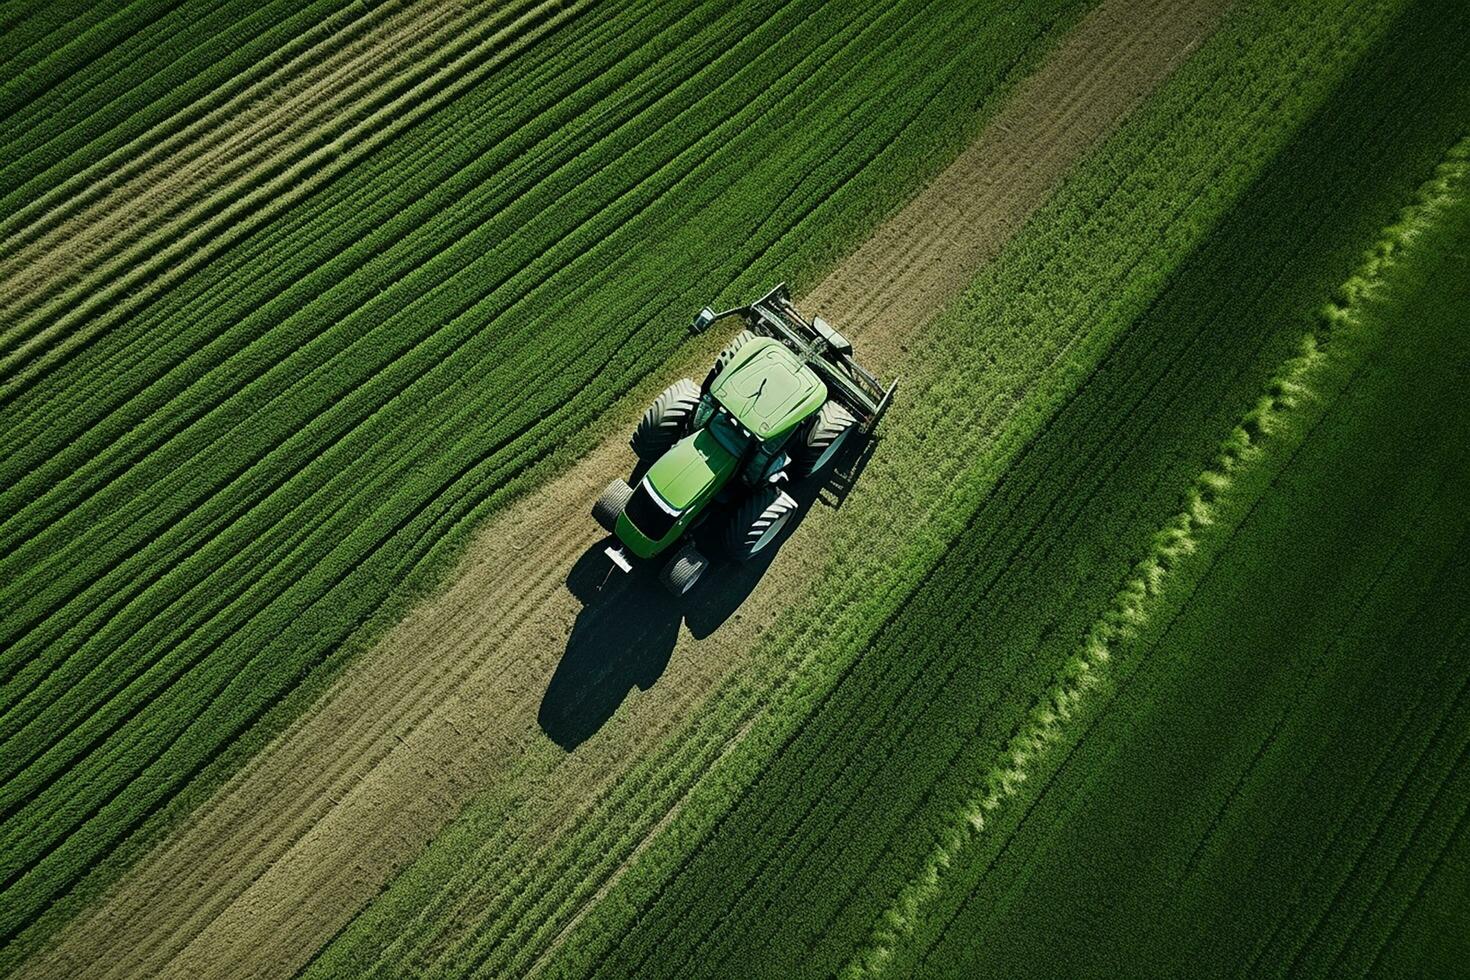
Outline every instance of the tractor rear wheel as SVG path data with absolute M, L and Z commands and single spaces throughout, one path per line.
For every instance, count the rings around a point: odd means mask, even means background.
M 609 484 L 592 508 L 592 517 L 606 531 L 610 533 L 614 530 L 618 518 L 622 513 L 633 493 L 632 489 L 623 479 L 616 479 Z
M 663 391 L 644 413 L 630 441 L 635 454 L 645 462 L 656 459 L 690 431 L 700 398 L 700 390 L 687 378 L 675 382 Z
M 709 565 L 709 561 L 695 547 L 692 543 L 687 543 L 677 551 L 666 564 L 659 576 L 661 582 L 669 592 L 676 596 L 683 596 L 692 589 Z
M 755 334 L 749 330 L 741 330 L 726 346 L 717 358 L 704 383 L 703 390 L 708 391 L 720 374 L 724 371 L 741 347 L 751 340 L 755 339 Z
M 794 516 L 798 506 L 796 500 L 775 486 L 766 486 L 756 491 L 737 508 L 725 530 L 722 541 L 725 552 L 733 559 L 739 561 L 749 560 L 772 544 L 782 530 Z
M 829 465 L 849 437 L 857 429 L 857 420 L 846 408 L 834 401 L 827 401 L 821 408 L 806 430 L 805 434 L 794 442 L 791 453 L 799 475 L 806 476 L 816 474 Z

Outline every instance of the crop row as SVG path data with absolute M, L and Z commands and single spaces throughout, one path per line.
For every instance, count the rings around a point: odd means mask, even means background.
M 843 684 L 850 687 L 840 710 L 830 701 L 762 776 L 737 813 L 694 858 L 702 873 L 686 870 L 656 901 L 637 907 L 637 930 L 588 928 L 588 936 L 624 936 L 618 957 L 604 963 L 610 969 L 649 969 L 648 952 L 659 950 L 659 963 L 679 970 L 671 949 L 686 948 L 701 962 L 730 962 L 723 942 L 770 949 L 776 958 L 819 941 L 828 949 L 857 938 L 838 931 L 874 917 L 871 879 L 856 890 L 872 912 L 843 908 L 844 897 L 882 861 L 889 875 L 916 862 L 930 838 L 910 833 L 901 801 L 909 800 L 918 813 L 945 814 L 954 801 L 939 779 L 952 764 L 993 755 L 1030 699 L 1101 600 L 1111 594 L 1121 558 L 1138 551 L 1123 531 L 1149 532 L 1180 483 L 1158 477 L 1157 467 L 1190 458 L 1187 439 L 1207 440 L 1230 415 L 1200 416 L 1207 393 L 1245 397 L 1256 385 L 1219 370 L 1252 351 L 1232 348 L 1277 320 L 1249 306 L 1235 319 L 1241 294 L 1220 295 L 1219 283 L 1245 280 L 1261 286 L 1264 303 L 1309 302 L 1322 276 L 1273 283 L 1278 263 L 1232 268 L 1240 255 L 1261 256 L 1255 223 L 1274 225 L 1277 248 L 1290 255 L 1299 227 L 1310 227 L 1342 188 L 1321 182 L 1317 165 L 1291 171 L 1266 213 L 1227 227 L 1188 282 L 1175 287 L 1153 315 L 1147 364 L 1174 366 L 1153 391 L 1132 376 L 1093 375 L 1083 391 L 1077 431 L 1052 429 L 1027 458 L 1046 475 L 1025 481 L 1026 464 L 1011 471 L 983 515 L 994 542 L 971 530 L 977 554 L 949 555 L 947 567 L 925 586 L 928 602 L 904 611 L 909 631 L 870 651 Z M 1155 458 L 1126 452 L 1129 440 L 1156 413 L 1165 433 L 1177 426 L 1173 440 L 1148 446 Z M 1087 480 L 1111 464 L 1129 492 L 1091 495 Z M 960 637 L 946 649 L 932 637 L 937 619 Z M 956 609 L 983 608 L 969 631 L 955 623 Z M 1179 322 L 1202 324 L 1197 346 L 1178 336 Z M 1115 454 L 1090 461 L 1077 448 L 1100 442 Z M 1316 182 L 1312 211 L 1301 211 L 1291 201 Z M 1327 144 L 1339 153 L 1363 135 L 1352 129 Z M 1140 405 L 1105 401 L 1111 386 L 1114 398 L 1142 397 Z M 1345 153 L 1335 171 L 1365 163 Z M 991 575 L 1011 589 L 985 591 Z M 777 936 L 750 934 L 778 922 Z M 1105 419 L 1117 419 L 1115 431 L 1093 428 Z M 951 581 L 952 601 L 936 581 Z M 1051 618 L 1057 608 L 1068 610 L 1069 620 Z M 705 933 L 712 945 L 694 948 Z M 1287 285 L 1302 290 L 1283 299 Z M 1039 654 L 1033 636 L 1046 638 Z M 1239 248 L 1248 235 L 1254 248 Z
M 1332 518 L 1313 546 L 1328 557 L 1317 568 L 1372 583 L 1368 589 L 1345 584 L 1336 594 L 1362 597 L 1350 617 L 1326 609 L 1320 621 L 1336 625 L 1336 635 L 1295 728 L 1287 723 L 1252 777 L 1298 791 L 1287 810 L 1304 823 L 1277 829 L 1259 857 L 1255 887 L 1294 892 L 1291 901 L 1252 902 L 1274 926 L 1242 940 L 1257 963 L 1280 963 L 1306 972 L 1367 971 L 1391 932 L 1395 915 L 1374 915 L 1387 900 L 1406 906 L 1455 823 L 1465 821 L 1470 676 L 1463 655 L 1470 644 L 1470 620 L 1464 601 L 1470 576 L 1465 550 L 1470 538 L 1460 501 L 1470 483 L 1470 458 L 1461 436 L 1470 421 L 1457 391 L 1470 355 L 1457 329 L 1470 305 L 1462 274 L 1470 224 L 1462 153 L 1458 205 L 1416 240 L 1403 268 L 1395 269 L 1392 290 L 1366 308 L 1367 328 L 1385 336 L 1385 347 L 1351 391 L 1352 400 L 1312 437 L 1299 465 L 1313 476 L 1279 482 L 1300 508 Z M 1294 866 L 1311 869 L 1305 880 L 1280 879 L 1272 849 L 1291 847 Z M 1197 615 L 1209 622 L 1222 600 L 1210 597 Z M 1222 592 L 1237 587 L 1242 571 L 1223 575 Z M 1259 567 L 1260 554 L 1245 553 L 1236 568 Z M 1414 418 L 1411 430 L 1385 421 Z
M 455 21 L 443 17 L 423 25 L 404 15 L 402 54 L 414 68 L 396 72 L 379 68 L 360 80 L 361 61 L 375 62 L 372 51 L 351 50 L 347 65 L 325 64 L 321 86 L 307 86 L 306 106 L 287 105 L 274 116 L 264 113 L 273 138 L 249 130 L 229 136 L 233 120 L 219 119 L 226 142 L 154 178 L 158 186 L 143 189 L 136 207 L 119 206 L 129 223 L 126 235 L 103 226 L 95 240 L 85 238 L 90 228 L 71 233 L 83 237 L 84 265 L 43 280 L 48 285 L 24 290 L 6 317 L 15 323 L 0 359 L 8 398 L 20 393 L 161 291 L 177 283 L 251 231 L 331 181 L 418 122 L 427 113 L 454 100 L 554 28 L 566 23 L 579 10 L 522 0 L 457 31 Z M 37 247 L 69 248 L 69 225 L 48 222 Z M 320 87 L 338 90 L 341 101 L 320 98 Z M 111 215 L 93 213 L 92 220 L 106 225 Z M 435 43 L 448 33 L 454 43 Z M 39 261 L 22 251 L 20 261 Z
M 126 678 L 126 673 L 125 676 Z
M 348 28 L 362 11 L 342 11 L 346 5 L 334 0 L 295 7 L 289 4 L 182 4 L 158 17 L 162 4 L 131 4 L 132 9 L 152 12 L 154 19 L 120 43 L 110 43 L 83 67 L 57 59 L 57 38 L 42 38 L 36 43 L 53 50 L 30 83 L 23 73 L 7 74 L 17 90 L 17 107 L 0 122 L 0 134 L 17 152 L 0 169 L 0 191 L 7 238 L 16 222 L 46 205 L 63 205 L 86 196 L 85 175 L 95 176 L 100 161 L 109 161 L 113 173 L 152 159 L 159 146 L 242 91 L 261 95 L 260 83 L 314 41 Z M 80 32 L 86 24 L 76 20 L 63 23 L 67 33 Z
M 1442 917 L 1438 935 L 1416 951 L 1394 947 L 1402 921 L 1422 903 L 1426 886 L 1465 822 L 1467 678 L 1467 518 L 1458 502 L 1470 487 L 1470 456 L 1458 435 L 1470 421 L 1456 392 L 1470 352 L 1454 328 L 1470 301 L 1461 276 L 1470 212 L 1463 197 L 1452 213 L 1421 219 L 1395 249 L 1386 288 L 1356 298 L 1345 328 L 1331 334 L 1327 365 L 1304 399 L 1308 409 L 1276 430 L 1262 460 L 1232 490 L 1185 577 L 1169 587 L 1177 601 L 1112 659 L 1110 691 L 1028 811 L 989 829 L 990 841 L 959 870 L 920 944 L 926 972 L 1005 971 L 1014 964 L 1067 973 L 1128 967 L 1166 974 L 1205 959 L 1233 972 L 1374 973 L 1386 957 L 1422 955 L 1427 974 L 1453 968 L 1463 912 L 1442 901 L 1422 911 Z M 1058 947 L 1043 940 L 1066 927 L 1074 941 Z M 917 957 L 904 956 L 894 970 L 917 969 Z
M 401 143 L 361 186 L 335 187 L 325 201 L 310 203 L 287 214 L 277 234 L 253 236 L 240 250 L 191 278 L 132 323 L 103 339 L 76 369 L 77 383 L 42 401 L 29 414 L 17 412 L 21 424 L 36 431 L 37 438 L 13 468 L 15 502 L 38 496 L 37 489 L 70 477 L 64 506 L 95 492 L 123 468 L 139 462 L 185 424 L 218 407 L 220 400 L 256 379 L 271 363 L 258 356 L 242 364 L 222 365 L 271 330 L 282 331 L 282 341 L 304 344 L 316 334 L 285 330 L 299 319 L 321 331 L 321 320 L 361 311 L 411 272 L 444 250 L 444 242 L 422 233 L 429 216 L 437 214 L 452 234 L 466 235 L 478 225 L 475 208 L 501 210 L 525 187 L 505 173 L 498 175 L 509 187 L 492 195 L 479 187 L 497 157 L 482 161 L 478 152 L 456 151 L 442 172 L 425 165 L 465 144 L 465 131 L 482 121 L 483 106 L 475 106 L 476 113 L 451 121 L 458 133 L 437 125 L 423 139 Z M 62 512 L 47 496 L 47 506 L 14 532 L 26 536 Z M 530 96 L 524 86 L 488 86 L 487 101 Z M 527 153 L 547 131 L 538 127 L 525 141 L 509 140 L 508 154 Z M 526 85 L 548 84 L 548 101 L 569 92 L 549 85 L 543 69 L 528 73 Z M 554 115 L 549 125 L 567 124 L 588 105 L 574 102 L 567 115 Z M 390 189 L 379 186 L 397 169 L 405 179 Z M 74 474 L 85 461 L 106 452 L 106 459 Z M 257 289 L 239 279 L 249 272 L 264 283 Z M 355 224 L 358 215 L 373 224 L 365 236 Z M 153 370 L 133 387 L 117 382 Z M 436 193 L 424 197 L 437 181 L 452 177 Z M 180 398 L 192 383 L 205 389 Z M 444 273 L 422 284 L 425 289 L 442 281 Z M 158 421 L 135 433 L 143 419 Z M 369 312 L 386 317 L 382 305 Z M 602 32 L 589 32 L 593 44 Z M 545 108 L 538 99 L 529 108 Z M 568 54 L 583 52 L 574 44 Z
M 41 699 L 40 704 L 33 700 L 28 703 L 35 707 L 41 707 L 41 705 L 49 705 L 52 703 L 47 699 Z M 105 513 L 103 505 L 97 505 L 97 514 Z M 128 674 L 123 673 L 119 679 L 124 684 L 128 678 Z M 101 611 L 101 613 L 106 613 L 106 610 L 94 610 L 94 614 L 97 611 Z M 178 460 L 173 460 L 173 463 L 178 464 L 182 462 Z M 140 569 L 140 572 L 147 573 L 147 569 Z M 143 580 L 144 585 L 147 585 L 148 579 Z M 178 469 L 184 469 L 186 468 L 178 465 Z M 132 517 L 132 514 L 128 514 L 128 517 Z M 97 498 L 93 498 L 93 501 L 87 501 L 92 502 Z M 31 664 L 35 664 L 33 660 Z
M 209 103 L 191 105 L 181 118 L 168 118 L 114 153 L 103 164 L 77 172 L 11 218 L 6 227 L 8 259 L 25 273 L 15 277 L 21 295 L 9 298 L 19 312 L 30 312 L 64 284 L 44 282 L 41 269 L 24 268 L 38 253 L 53 252 L 62 240 L 85 246 L 88 275 L 105 280 L 108 259 L 122 247 L 167 223 L 182 224 L 178 216 L 216 188 L 231 186 L 268 159 L 278 170 L 295 161 L 287 152 L 313 143 L 301 136 L 310 132 L 319 144 L 329 143 L 353 123 L 364 94 L 379 91 L 393 67 L 382 58 L 383 41 L 396 41 L 403 56 L 433 64 L 423 44 L 446 26 L 444 19 L 419 16 L 410 8 L 380 22 L 353 22 L 344 29 L 330 19 L 306 35 L 317 42 L 266 73 L 263 65 L 231 87 L 242 89 L 204 112 Z M 409 83 L 415 73 L 397 73 L 397 77 Z M 64 285 L 72 289 L 85 283 L 71 280 Z M 100 200 L 107 214 L 95 214 Z M 305 46 L 298 40 L 287 51 Z
M 1099 246 L 1097 237 L 1118 232 L 1110 225 L 1121 211 L 1135 225 L 1137 238 L 1130 246 L 1142 250 L 1147 262 L 1162 263 L 1172 244 L 1157 237 L 1157 218 L 1161 204 L 1171 201 L 1193 207 L 1180 218 L 1175 234 L 1198 235 L 1201 218 L 1248 184 L 1258 162 L 1229 156 L 1228 148 L 1241 143 L 1199 129 L 1181 139 L 1180 131 L 1193 117 L 1194 104 L 1186 100 L 1173 106 L 1177 116 L 1153 119 L 1152 144 L 1142 139 L 1131 153 L 1120 149 L 1112 160 L 1096 165 L 1094 186 L 1076 194 L 1095 193 L 1102 200 L 1113 199 L 1113 209 L 1093 220 L 1081 208 L 1068 212 L 1061 205 L 1053 216 L 1055 236 L 1009 267 L 1015 278 L 1000 284 L 990 282 L 975 294 L 990 296 L 989 305 L 965 311 L 973 318 L 962 331 L 952 323 L 935 337 L 939 366 L 929 366 L 938 378 L 918 378 L 905 366 L 905 375 L 921 393 L 905 398 L 907 409 L 885 424 L 884 454 L 865 472 L 864 485 L 881 488 L 875 492 L 883 496 L 872 510 L 858 513 L 860 494 L 844 503 L 842 528 L 836 533 L 849 535 L 840 577 L 822 582 L 815 594 L 832 601 L 823 608 L 810 607 L 778 628 L 779 637 L 768 650 L 798 650 L 810 657 L 816 632 L 836 634 L 830 644 L 841 658 L 845 646 L 885 616 L 882 603 L 895 601 L 894 568 L 879 570 L 858 556 L 880 554 L 888 550 L 873 545 L 892 524 L 887 515 L 896 509 L 920 515 L 939 494 L 932 489 L 955 481 L 956 460 L 984 455 L 972 442 L 983 441 L 995 446 L 996 432 L 1019 443 L 1045 419 L 1046 403 L 1037 410 L 1036 378 L 1044 373 L 1049 358 L 1072 347 L 1093 312 L 1126 297 L 1127 304 L 1114 305 L 1102 322 L 1116 330 L 1150 302 L 1149 288 L 1158 288 L 1157 277 L 1130 287 L 1129 275 L 1137 270 L 1130 264 L 1112 267 L 1120 251 L 1115 241 Z M 690 728 L 695 735 L 609 791 L 608 796 L 556 850 L 554 857 L 531 862 L 523 851 L 486 847 L 477 855 L 474 833 L 452 831 L 428 860 L 440 862 L 441 876 L 426 871 L 408 876 L 403 887 L 409 894 L 396 900 L 391 890 L 385 906 L 398 909 L 386 919 L 370 913 L 341 947 L 330 951 L 324 963 L 361 962 L 343 958 L 371 956 L 372 933 L 410 933 L 403 921 L 389 924 L 394 914 L 411 919 L 410 909 L 442 907 L 435 901 L 451 901 L 433 893 L 440 877 L 449 882 L 444 891 L 478 884 L 490 893 L 464 903 L 486 911 L 485 922 L 457 949 L 447 950 L 445 962 L 464 969 L 513 970 L 527 964 L 561 928 L 571 913 L 631 851 L 633 845 L 675 798 L 681 796 L 715 755 L 725 736 L 708 738 L 704 725 L 722 733 L 737 730 L 794 661 L 789 655 L 773 655 L 766 665 L 773 673 L 754 679 L 746 678 L 747 690 L 727 693 Z M 1228 54 L 1221 54 L 1208 81 L 1222 87 L 1213 93 L 1221 102 L 1237 106 L 1236 125 L 1277 125 L 1274 138 L 1283 140 L 1291 124 L 1258 108 L 1272 103 L 1259 92 L 1232 92 L 1229 87 L 1241 78 Z M 1196 155 L 1218 148 L 1232 167 L 1221 184 L 1221 166 L 1170 166 L 1179 160 L 1175 157 L 1157 171 L 1138 172 L 1149 153 L 1170 135 Z M 986 323 L 990 332 L 977 339 L 995 340 L 1009 332 L 1010 349 L 1001 351 L 992 368 L 996 373 L 991 387 L 977 386 L 967 365 L 973 362 L 974 352 L 963 347 L 977 341 L 974 323 Z M 698 841 L 698 832 L 689 830 L 682 815 L 666 831 L 681 838 L 661 860 L 677 861 Z M 1076 267 L 1061 271 L 1047 266 L 1052 251 L 1063 245 L 1062 259 L 1075 263 L 1081 254 L 1105 267 Z M 816 675 L 823 686 L 841 672 L 841 660 L 818 667 L 806 662 L 807 680 Z M 1297 94 L 1292 110 L 1300 118 L 1312 108 L 1312 86 Z M 1289 83 L 1259 72 L 1245 77 L 1270 91 L 1272 85 L 1290 89 Z M 1019 406 L 1011 393 L 1025 388 L 1033 393 L 1021 410 L 1036 410 L 1036 415 L 1012 416 Z M 810 706 L 781 701 L 779 715 L 798 719 Z M 1078 379 L 1065 372 L 1050 397 L 1059 401 Z M 1329 46 L 1339 45 L 1343 39 L 1325 25 L 1316 36 L 1316 42 Z M 623 932 L 620 924 L 608 931 L 590 925 L 578 934 L 612 937 Z M 1061 291 L 1075 288 L 1081 282 L 1099 292 L 1074 299 Z M 1093 358 L 1107 344 L 1107 334 L 1100 332 L 1089 339 Z M 706 821 L 721 812 L 718 796 L 697 819 Z M 920 559 L 897 571 L 920 578 Z M 643 916 L 649 911 L 620 906 L 616 915 Z M 886 458 L 900 471 L 873 476 Z M 905 536 L 917 532 L 922 543 L 927 534 L 912 523 L 902 526 Z M 1046 337 L 1037 324 L 1056 322 L 1056 336 Z M 739 779 L 713 790 L 711 795 L 738 790 Z M 406 956 L 411 939 L 394 948 L 392 956 Z M 1329 82 L 1328 74 L 1314 82 L 1318 94 Z M 1195 183 L 1176 185 L 1176 175 L 1187 175 Z M 1257 51 L 1269 63 L 1280 51 Z M 1196 195 L 1202 190 L 1220 195 L 1200 201 Z M 1055 316 L 1058 308 L 1071 310 L 1069 318 Z M 1157 501 L 1159 507 L 1174 502 L 1166 496 Z M 1086 354 L 1077 355 L 1085 373 Z M 762 811 L 763 819 L 776 819 L 771 812 Z M 936 424 L 953 425 L 938 433 Z M 992 461 L 1007 455 L 1001 451 L 991 457 Z M 963 402 L 972 416 L 956 406 Z M 465 902 L 462 892 L 455 900 Z M 437 924 L 425 925 L 433 932 Z M 1026 295 L 1033 289 L 1041 295 Z M 1202 90 L 1209 87 L 1196 80 Z M 1263 32 L 1266 37 L 1282 36 Z
M 789 4 L 748 25 L 749 11 L 702 20 L 669 8 L 629 8 L 584 27 L 603 42 L 532 50 L 302 202 L 243 234 L 219 259 L 147 303 L 6 407 L 24 458 L 6 460 L 4 590 L 7 934 L 13 933 L 343 643 L 394 591 L 442 566 L 474 519 L 595 436 L 598 416 L 677 342 L 664 311 L 698 307 L 719 284 L 752 290 L 778 267 L 800 282 L 913 185 L 934 142 L 955 144 L 971 123 L 950 107 L 973 96 L 950 47 L 985 11 L 892 11 L 872 21 Z M 991 84 L 1001 81 L 1013 48 L 984 54 Z M 724 55 L 707 55 L 720 37 L 738 38 Z M 821 132 L 832 144 L 796 140 L 804 129 Z

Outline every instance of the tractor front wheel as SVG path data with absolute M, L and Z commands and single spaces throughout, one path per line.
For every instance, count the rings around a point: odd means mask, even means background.
M 672 384 L 657 397 L 643 415 L 630 441 L 631 446 L 640 460 L 647 462 L 658 458 L 676 442 L 690 431 L 700 400 L 700 391 L 687 377 Z
M 666 564 L 659 576 L 661 582 L 668 591 L 676 596 L 683 596 L 692 589 L 709 565 L 709 561 L 690 543 L 680 548 Z
M 808 427 L 804 435 L 795 440 L 791 453 L 799 474 L 803 476 L 815 475 L 829 465 L 849 437 L 857 429 L 857 420 L 844 406 L 829 400 L 821 408 Z
M 798 506 L 796 500 L 775 486 L 766 486 L 756 491 L 738 507 L 726 528 L 723 539 L 724 550 L 734 561 L 747 561 L 770 546 L 795 514 Z
M 599 526 L 609 533 L 613 532 L 618 518 L 622 513 L 633 493 L 632 489 L 623 479 L 616 479 L 609 484 L 592 508 L 592 515 Z

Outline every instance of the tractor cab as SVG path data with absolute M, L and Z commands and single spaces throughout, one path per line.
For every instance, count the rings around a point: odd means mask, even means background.
M 707 425 L 724 446 L 741 459 L 740 474 L 744 485 L 755 486 L 776 476 L 790 459 L 782 451 L 792 434 L 827 401 L 827 388 L 818 376 L 779 342 L 768 338 L 755 338 L 743 345 L 727 363 L 719 366 L 707 383 L 696 425 Z
M 742 346 L 709 387 L 709 396 L 726 409 L 740 427 L 762 443 L 780 443 L 827 400 L 827 388 L 819 377 L 780 342 L 772 338 L 757 337 Z

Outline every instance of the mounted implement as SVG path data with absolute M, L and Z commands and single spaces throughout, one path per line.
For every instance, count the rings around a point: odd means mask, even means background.
M 635 487 L 616 479 L 593 506 L 593 517 L 616 538 L 605 551 L 619 569 L 631 570 L 630 556 L 647 559 L 674 549 L 660 577 L 666 587 L 679 596 L 689 591 L 710 564 L 689 539 L 690 532 L 714 512 L 721 512 L 720 550 L 734 560 L 747 560 L 770 546 L 795 513 L 798 503 L 779 486 L 783 481 L 818 474 L 828 466 L 853 432 L 870 433 L 890 404 L 898 381 L 886 386 L 853 359 L 851 344 L 820 317 L 807 321 L 795 307 L 783 283 L 752 304 L 716 313 L 706 307 L 691 325 L 696 334 L 727 317 L 739 317 L 746 326 L 721 352 L 702 386 L 684 378 L 665 389 L 644 414 L 630 442 L 646 471 Z

